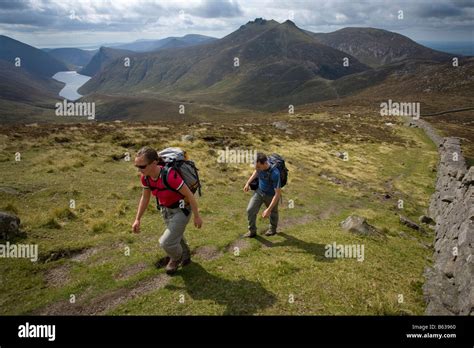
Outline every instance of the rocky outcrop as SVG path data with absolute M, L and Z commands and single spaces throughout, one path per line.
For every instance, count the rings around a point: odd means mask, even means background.
M 425 274 L 426 281 L 423 287 L 425 298 L 427 302 L 426 315 L 474 315 L 474 258 L 473 254 L 474 238 L 474 166 L 468 169 L 462 153 L 460 139 L 456 138 L 441 138 L 425 121 L 419 120 L 415 123 L 425 130 L 427 134 L 439 147 L 440 160 L 438 165 L 436 187 L 435 192 L 430 199 L 429 214 L 436 223 L 433 261 L 433 266 L 426 269 Z
M 400 221 L 403 224 L 412 229 L 423 232 L 423 230 L 420 225 L 417 224 L 406 217 L 399 215 Z

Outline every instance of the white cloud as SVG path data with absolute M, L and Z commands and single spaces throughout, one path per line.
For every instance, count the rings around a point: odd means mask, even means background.
M 37 0 L 30 0 L 16 3 L 0 1 L 0 32 L 36 45 L 46 46 L 59 45 L 84 45 L 84 35 L 90 39 L 86 44 L 97 44 L 120 41 L 124 42 L 142 38 L 161 38 L 167 36 L 178 36 L 193 33 L 222 37 L 237 29 L 243 24 L 258 17 L 273 19 L 282 22 L 292 16 L 295 23 L 301 28 L 317 32 L 324 32 L 336 30 L 346 26 L 368 26 L 400 32 L 415 39 L 432 39 L 449 40 L 452 36 L 459 40 L 468 40 L 472 35 L 474 7 L 471 2 L 460 0 L 455 1 L 439 0 L 434 4 L 430 1 L 333 0 L 182 0 Z M 397 15 L 400 9 L 404 11 L 404 21 L 398 20 Z M 71 18 L 71 10 L 75 14 Z

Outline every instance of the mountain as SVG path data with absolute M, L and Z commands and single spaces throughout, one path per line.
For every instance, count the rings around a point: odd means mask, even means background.
M 343 59 L 347 54 L 317 42 L 311 35 L 301 30 L 291 20 L 280 24 L 274 20 L 268 21 L 259 18 L 246 24 L 224 38 L 196 46 L 138 54 L 133 57 L 130 69 L 124 67 L 121 61 L 114 61 L 81 88 L 80 94 L 98 92 L 108 94 L 158 95 L 173 98 L 190 98 L 209 103 L 226 103 L 239 106 L 248 106 L 264 108 L 270 105 L 286 105 L 290 102 L 297 102 L 290 96 L 302 84 L 314 78 L 321 78 L 330 80 L 369 69 L 350 55 L 351 63 L 349 67 L 343 67 Z M 239 66 L 235 65 L 237 57 Z
M 71 70 L 77 70 L 81 68 L 86 66 L 97 52 L 97 50 L 84 50 L 76 48 L 58 48 L 56 49 L 42 49 L 45 51 L 51 56 L 67 65 Z
M 101 47 L 98 51 L 92 58 L 88 64 L 80 71 L 80 75 L 81 74 L 89 76 L 93 76 L 99 72 L 107 65 L 113 61 L 121 57 L 130 56 L 134 54 L 134 52 L 126 50 L 117 49 L 113 48 Z M 123 67 L 123 61 L 122 64 Z
M 54 113 L 54 105 L 59 99 L 58 94 L 64 84 L 48 77 L 43 77 L 29 72 L 25 69 L 20 69 L 8 61 L 0 60 L 0 123 L 17 122 L 42 122 L 51 121 L 53 122 L 58 120 Z
M 25 102 L 37 102 L 46 99 L 56 97 L 63 84 L 50 78 L 37 76 L 25 70 L 19 69 L 9 62 L 0 60 L 0 99 Z
M 182 37 L 170 37 L 162 39 L 156 40 L 138 40 L 134 42 L 125 44 L 112 45 L 106 46 L 116 49 L 123 49 L 132 51 L 137 52 L 147 52 L 156 51 L 162 49 L 178 47 L 186 47 L 206 43 L 208 43 L 218 39 L 211 37 L 202 35 L 194 34 L 189 34 Z
M 400 61 L 407 59 L 424 59 L 436 61 L 445 61 L 450 59 L 452 55 L 434 50 L 421 45 L 405 36 L 392 32 L 380 29 L 370 28 L 347 27 L 331 33 L 308 33 L 314 37 L 320 43 L 327 45 L 351 55 L 355 57 L 361 62 L 371 67 L 375 67 Z
M 391 99 L 425 101 L 430 100 L 430 104 L 439 106 L 430 111 L 425 109 L 426 113 L 448 109 L 454 109 L 473 105 L 474 80 L 466 77 L 474 75 L 474 58 L 470 58 L 461 58 L 458 67 L 454 68 L 449 64 L 441 64 L 428 60 L 422 61 L 418 60 L 407 60 L 395 63 L 372 70 L 372 76 L 365 76 L 363 80 L 370 81 L 363 89 L 359 86 L 350 94 L 365 100 L 386 100 Z M 343 94 L 343 86 L 354 86 L 356 76 L 361 80 L 362 75 L 367 75 L 371 72 L 364 73 L 346 77 L 335 82 L 339 84 L 335 87 Z M 376 71 L 385 76 L 381 79 L 374 78 Z
M 6 36 L 0 35 L 0 59 L 15 65 L 16 58 L 20 58 L 21 67 L 17 67 L 13 65 L 16 69 L 23 69 L 32 74 L 41 77 L 52 77 L 56 72 L 69 70 L 65 64 L 59 61 L 45 52 L 41 50 Z
M 0 35 L 0 114 L 1 122 L 17 122 L 54 120 L 54 105 L 59 99 L 58 94 L 64 84 L 51 78 L 56 72 L 69 70 L 64 64 L 43 51 L 8 37 Z M 20 66 L 15 65 L 15 57 L 21 58 Z

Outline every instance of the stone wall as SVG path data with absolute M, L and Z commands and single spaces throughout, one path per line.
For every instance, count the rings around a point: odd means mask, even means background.
M 433 266 L 426 269 L 425 274 L 426 281 L 423 288 L 427 306 L 425 314 L 430 315 L 474 315 L 474 258 L 473 254 L 474 238 L 474 166 L 468 169 L 462 153 L 460 139 L 456 138 L 441 138 L 428 123 L 422 120 L 410 121 L 411 126 L 416 126 L 424 129 L 427 135 L 437 144 L 440 157 L 437 170 L 436 190 L 431 199 L 428 214 L 436 222 L 433 261 Z

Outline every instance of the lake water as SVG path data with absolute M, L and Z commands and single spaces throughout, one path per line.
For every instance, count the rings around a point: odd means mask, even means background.
M 80 87 L 86 83 L 91 77 L 79 74 L 75 71 L 62 71 L 64 72 L 59 72 L 55 74 L 52 78 L 58 81 L 62 82 L 66 84 L 63 89 L 59 93 L 59 95 L 71 101 L 74 101 L 82 97 L 77 91 Z

